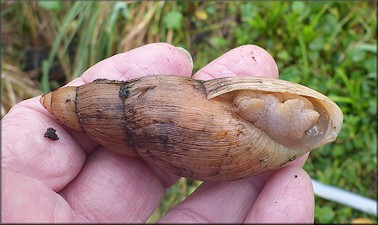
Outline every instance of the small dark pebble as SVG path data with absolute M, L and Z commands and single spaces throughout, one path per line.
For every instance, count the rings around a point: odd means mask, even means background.
M 46 137 L 52 140 L 59 140 L 59 138 L 55 132 L 57 131 L 55 129 L 50 127 L 50 129 L 49 127 L 44 135 L 44 137 Z

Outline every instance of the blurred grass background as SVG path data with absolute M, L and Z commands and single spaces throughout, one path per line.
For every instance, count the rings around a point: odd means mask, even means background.
M 306 2 L 302 1 L 290 2 L 193 2 L 165 2 L 39 1 L 26 2 L 22 1 L 1 1 L 1 116 L 3 117 L 11 107 L 20 101 L 57 88 L 78 76 L 95 63 L 112 55 L 152 42 L 166 42 L 186 48 L 193 55 L 195 71 L 230 49 L 245 44 L 254 44 L 265 48 L 275 59 L 278 65 L 281 79 L 297 82 L 319 91 L 333 99 L 341 108 L 344 114 L 344 123 L 338 139 L 334 142 L 312 152 L 304 167 L 311 177 L 325 183 L 377 200 L 377 19 L 377 8 L 376 1 L 350 2 Z M 377 218 L 345 206 L 316 197 L 315 223 L 350 223 L 361 217 L 377 224 Z M 169 189 L 165 198 L 150 218 L 149 222 L 155 222 L 169 209 L 184 199 L 202 183 L 181 178 L 178 183 Z

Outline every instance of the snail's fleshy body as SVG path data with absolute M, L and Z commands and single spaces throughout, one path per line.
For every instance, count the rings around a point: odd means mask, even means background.
M 77 87 L 64 87 L 41 97 L 41 104 L 64 124 L 73 129 L 87 133 L 100 144 L 116 152 L 149 159 L 165 170 L 189 178 L 203 180 L 233 180 L 255 175 L 278 168 L 299 156 L 322 145 L 335 140 L 341 128 L 343 117 L 342 112 L 336 104 L 324 95 L 301 85 L 281 80 L 255 77 L 231 77 L 202 81 L 177 76 L 160 75 L 144 77 L 128 81 L 113 81 L 102 79 Z

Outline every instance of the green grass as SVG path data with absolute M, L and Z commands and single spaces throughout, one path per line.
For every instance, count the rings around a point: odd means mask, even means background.
M 147 43 L 161 41 L 184 47 L 192 53 L 195 71 L 230 49 L 245 44 L 256 44 L 266 49 L 275 59 L 278 65 L 281 79 L 297 82 L 317 90 L 328 96 L 338 104 L 344 113 L 344 122 L 340 135 L 336 141 L 312 152 L 304 167 L 311 177 L 325 183 L 377 200 L 377 65 L 377 11 L 375 2 L 276 2 L 210 2 L 205 3 L 193 2 L 143 2 L 139 3 L 123 2 L 98 2 L 54 3 L 44 4 L 20 2 L 5 5 L 2 14 L 9 26 L 18 28 L 18 38 L 7 48 L 2 48 L 3 61 L 25 68 L 23 50 L 28 46 L 44 46 L 50 49 L 48 58 L 42 63 L 41 76 L 36 79 L 40 81 L 40 89 L 46 91 L 56 88 L 78 76 L 89 67 L 99 61 L 116 53 L 128 50 Z M 347 207 L 316 197 L 315 223 L 348 223 L 357 218 L 367 218 L 377 223 L 377 218 Z M 177 184 L 169 189 L 166 197 L 150 220 L 154 221 L 192 192 L 200 183 L 181 180 Z M 51 76 L 54 63 L 59 63 L 62 78 L 59 82 Z M 39 25 L 48 21 L 51 27 L 45 30 Z

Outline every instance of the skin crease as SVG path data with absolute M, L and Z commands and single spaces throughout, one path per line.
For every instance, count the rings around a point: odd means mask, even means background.
M 96 144 L 84 134 L 80 134 L 62 126 L 39 103 L 39 96 L 22 102 L 13 107 L 2 121 L 3 140 L 2 145 L 2 208 L 2 222 L 57 222 L 61 223 L 82 222 L 100 223 L 105 222 L 133 222 L 144 223 L 148 218 L 164 196 L 166 188 L 175 183 L 179 177 L 165 173 L 151 164 L 140 159 L 117 155 Z M 301 167 L 307 158 L 306 154 L 281 169 L 258 176 L 231 182 L 205 182 L 188 198 L 170 210 L 159 222 L 164 223 L 195 222 L 262 223 L 260 222 L 303 223 L 314 222 L 314 194 L 309 176 Z M 79 85 L 90 82 L 97 78 L 126 80 L 150 74 L 170 74 L 191 76 L 192 68 L 187 58 L 174 46 L 162 43 L 146 45 L 104 60 L 91 67 L 79 78 L 73 81 L 69 85 Z M 208 80 L 219 76 L 254 75 L 265 75 L 278 78 L 278 70 L 273 58 L 262 48 L 252 45 L 246 45 L 231 50 L 210 63 L 193 76 L 197 79 Z M 42 137 L 48 126 L 55 128 L 60 139 L 54 142 Z

